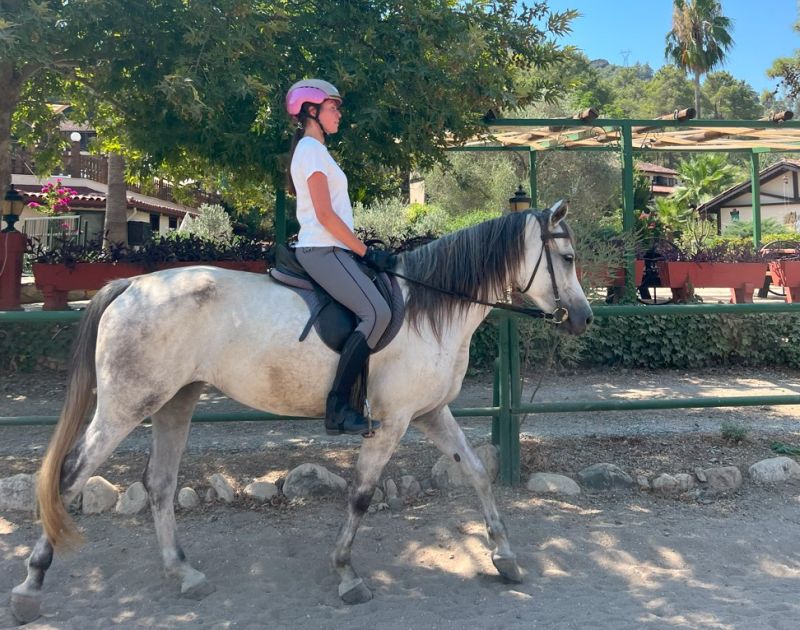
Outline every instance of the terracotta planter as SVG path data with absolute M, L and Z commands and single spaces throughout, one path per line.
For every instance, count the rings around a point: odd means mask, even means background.
M 761 262 L 711 263 L 677 262 L 658 261 L 659 275 L 663 285 L 676 289 L 690 285 L 695 288 L 729 288 L 731 292 L 731 303 L 752 303 L 754 291 L 763 285 L 767 266 Z
M 576 271 L 577 275 L 579 281 L 583 282 L 584 277 L 591 277 L 593 285 L 609 287 L 625 287 L 625 272 L 624 267 L 609 267 L 602 270 L 602 271 L 594 269 L 584 271 L 582 268 L 578 267 Z M 641 283 L 644 268 L 644 264 L 642 260 L 634 260 L 634 285 L 637 286 Z
M 786 301 L 791 303 L 800 302 L 800 260 L 778 260 L 769 262 L 769 267 L 772 278 L 772 282 L 777 285 L 785 288 L 786 297 Z
M 68 310 L 67 300 L 69 291 L 76 290 L 98 290 L 111 280 L 136 276 L 144 273 L 144 268 L 141 264 L 123 263 L 111 263 L 97 262 L 95 263 L 77 263 L 71 266 L 60 264 L 33 263 L 33 270 L 36 287 L 41 290 L 44 298 L 43 310 Z
M 68 292 L 75 290 L 98 290 L 111 280 L 133 277 L 152 271 L 178 267 L 202 265 L 215 266 L 228 269 L 258 273 L 266 273 L 266 261 L 228 261 L 182 262 L 158 264 L 155 269 L 146 269 L 143 264 L 123 263 L 77 263 L 71 266 L 60 264 L 34 263 L 33 268 L 36 287 L 41 290 L 44 298 L 43 310 L 68 310 Z

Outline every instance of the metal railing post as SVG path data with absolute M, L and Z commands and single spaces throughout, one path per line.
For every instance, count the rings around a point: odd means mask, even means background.
M 500 480 L 504 485 L 513 485 L 519 482 L 519 430 L 512 411 L 512 351 L 511 347 L 512 329 L 511 317 L 503 316 L 498 323 L 499 331 L 498 339 L 499 377 L 499 412 L 497 420 L 500 454 L 499 456 Z

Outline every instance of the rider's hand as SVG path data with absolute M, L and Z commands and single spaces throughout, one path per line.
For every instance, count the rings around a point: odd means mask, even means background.
M 362 259 L 365 264 L 371 268 L 379 272 L 384 272 L 393 269 L 396 263 L 396 256 L 388 251 L 368 247 Z

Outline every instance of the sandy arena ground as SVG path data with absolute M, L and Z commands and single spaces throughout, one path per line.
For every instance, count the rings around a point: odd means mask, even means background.
M 773 440 L 800 446 L 799 407 L 755 407 L 750 409 L 555 415 L 532 418 L 524 424 L 523 474 L 544 470 L 574 474 L 584 466 L 601 461 L 615 462 L 633 474 L 691 472 L 696 467 L 738 464 L 746 479 L 741 491 L 725 496 L 660 497 L 638 491 L 555 499 L 536 497 L 523 488 L 496 487 L 497 500 L 527 578 L 523 584 L 503 584 L 491 564 L 482 517 L 472 491 L 428 495 L 395 514 L 387 510 L 367 515 L 354 546 L 353 564 L 376 595 L 370 603 L 351 607 L 340 603 L 328 557 L 343 515 L 344 501 L 335 499 L 258 505 L 240 498 L 231 506 L 212 504 L 191 512 L 178 511 L 179 534 L 188 557 L 218 590 L 200 602 L 178 598 L 178 585 L 164 578 L 149 513 L 128 517 L 109 515 L 76 517 L 89 543 L 71 557 L 57 557 L 47 576 L 42 617 L 27 629 L 183 628 L 412 629 L 440 628 L 653 629 L 797 629 L 800 625 L 800 482 L 760 488 L 747 480 L 748 465 L 769 456 Z M 315 423 L 195 425 L 179 482 L 201 488 L 205 474 L 225 471 L 242 482 L 266 474 L 278 479 L 299 462 L 315 461 L 350 479 L 358 442 L 323 439 Z M 597 371 L 546 378 L 538 396 L 542 400 L 564 397 L 565 382 L 573 399 L 592 397 L 800 392 L 800 373 L 772 371 L 641 374 Z M 0 516 L 0 627 L 11 626 L 6 594 L 24 578 L 24 562 L 39 532 L 30 515 L 11 511 Z M 0 477 L 35 470 L 50 428 L 0 429 Z M 59 402 L 58 378 L 41 377 L 24 393 L 29 377 L 6 376 L 0 414 L 49 413 Z M 139 478 L 146 456 L 146 427 L 129 438 L 100 472 L 121 487 Z M 439 453 L 411 432 L 386 470 L 389 476 L 428 474 Z M 720 422 L 736 422 L 749 432 L 741 444 L 727 444 L 720 436 Z M 460 404 L 486 403 L 486 379 L 468 383 Z M 487 421 L 464 420 L 473 443 L 487 439 Z M 204 405 L 230 404 L 210 392 Z

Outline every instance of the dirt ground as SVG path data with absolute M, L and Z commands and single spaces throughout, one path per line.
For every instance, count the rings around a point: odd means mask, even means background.
M 799 626 L 800 548 L 800 482 L 758 487 L 747 479 L 747 466 L 771 455 L 774 442 L 800 447 L 799 407 L 743 408 L 595 414 L 549 414 L 528 418 L 523 425 L 523 479 L 538 470 L 572 475 L 593 462 L 613 462 L 633 475 L 686 472 L 717 465 L 738 465 L 746 478 L 742 489 L 731 494 L 661 497 L 645 492 L 586 494 L 568 498 L 536 497 L 523 488 L 495 487 L 496 496 L 527 580 L 521 585 L 503 584 L 491 564 L 482 516 L 472 491 L 432 492 L 396 513 L 386 510 L 367 515 L 354 546 L 352 561 L 376 596 L 370 603 L 352 607 L 341 604 L 327 559 L 343 516 L 344 500 L 276 501 L 264 506 L 239 497 L 232 506 L 208 504 L 195 511 L 178 511 L 179 534 L 189 559 L 216 585 L 216 592 L 199 602 L 178 598 L 178 585 L 163 577 L 150 516 L 76 516 L 89 543 L 76 554 L 56 560 L 47 577 L 42 619 L 26 627 L 39 629 L 131 627 L 184 628 L 524 628 L 656 628 L 795 629 Z M 350 480 L 359 441 L 325 439 L 314 422 L 195 425 L 179 481 L 202 490 L 207 474 L 224 472 L 243 484 L 261 475 L 278 481 L 296 464 L 316 461 Z M 537 393 L 538 400 L 687 395 L 733 395 L 800 392 L 798 372 L 713 370 L 695 374 L 591 371 L 548 376 Z M 0 628 L 11 624 L 4 598 L 24 576 L 24 562 L 39 531 L 29 514 L 12 512 L 0 515 L 0 595 Z M 62 388 L 59 377 L 7 375 L 0 380 L 0 415 L 57 414 Z M 51 428 L 0 428 L 0 477 L 34 471 Z M 147 427 L 127 439 L 99 473 L 122 487 L 140 478 L 146 458 Z M 440 454 L 411 431 L 387 467 L 386 476 L 413 474 L 423 480 Z M 459 405 L 490 404 L 491 385 L 482 377 L 467 381 Z M 462 423 L 474 444 L 488 439 L 488 421 L 465 419 Z M 214 392 L 207 393 L 200 410 L 237 408 Z M 742 428 L 746 436 L 740 442 L 725 441 L 719 428 L 724 423 Z M 539 377 L 528 377 L 526 400 Z

